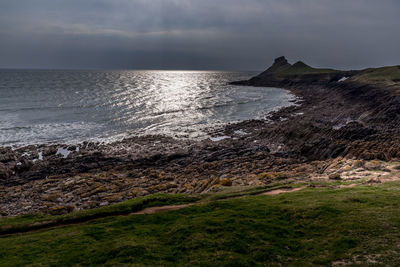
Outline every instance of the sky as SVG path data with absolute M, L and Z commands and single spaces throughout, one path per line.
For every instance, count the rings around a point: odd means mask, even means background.
M 267 68 L 275 58 L 284 55 L 291 63 L 300 60 L 317 67 L 331 67 L 341 69 L 355 69 L 400 64 L 400 0 L 191 0 L 0 0 L 0 68 L 93 69 L 194 69 L 217 70 L 262 70 Z

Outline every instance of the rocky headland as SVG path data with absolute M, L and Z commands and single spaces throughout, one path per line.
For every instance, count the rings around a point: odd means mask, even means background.
M 271 114 L 267 120 L 252 120 L 228 125 L 209 133 L 218 138 L 200 141 L 190 140 L 179 140 L 162 136 L 134 137 L 110 144 L 86 143 L 73 146 L 60 145 L 35 145 L 14 149 L 7 147 L 0 148 L 0 216 L 8 216 L 39 212 L 43 213 L 60 214 L 83 209 L 88 209 L 158 192 L 200 194 L 231 186 L 262 186 L 278 181 L 285 183 L 331 180 L 361 180 L 366 183 L 376 183 L 399 178 L 400 138 L 400 97 L 398 93 L 400 68 L 396 66 L 388 69 L 369 69 L 361 71 L 341 71 L 330 69 L 315 69 L 302 62 L 291 64 L 282 56 L 276 59 L 273 65 L 263 73 L 247 81 L 239 81 L 234 84 L 285 88 L 299 97 L 295 104 Z

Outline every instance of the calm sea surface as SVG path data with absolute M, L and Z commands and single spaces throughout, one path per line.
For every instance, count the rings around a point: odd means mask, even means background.
M 247 79 L 257 73 L 247 72 L 183 71 L 63 71 L 25 70 L 0 70 L 0 146 L 16 146 L 41 143 L 75 143 L 87 140 L 106 141 L 117 140 L 129 135 L 160 134 L 184 138 L 206 138 L 205 128 L 248 119 L 263 118 L 270 112 L 280 107 L 290 105 L 294 97 L 286 91 L 274 88 L 261 88 L 227 85 L 229 81 Z

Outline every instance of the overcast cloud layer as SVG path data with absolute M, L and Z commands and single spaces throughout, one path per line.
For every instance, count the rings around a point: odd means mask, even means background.
M 0 0 L 0 68 L 94 68 L 117 69 L 216 69 L 261 70 L 266 68 L 276 56 L 285 55 L 292 62 L 300 59 L 315 66 L 347 69 L 400 64 L 400 1 L 395 0 L 211 0 L 8 0 Z

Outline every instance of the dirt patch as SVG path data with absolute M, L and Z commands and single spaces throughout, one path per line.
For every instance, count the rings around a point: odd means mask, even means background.
M 273 190 L 266 192 L 265 192 L 260 195 L 276 195 L 284 193 L 288 193 L 293 192 L 300 191 L 306 188 L 306 186 L 302 186 L 304 187 L 292 188 L 284 188 Z
M 340 185 L 339 188 L 352 188 L 360 185 L 362 184 L 350 184 L 346 185 Z
M 194 205 L 192 204 L 183 204 L 181 205 L 170 205 L 166 206 L 152 207 L 146 208 L 140 211 L 132 213 L 131 214 L 139 215 L 142 214 L 152 214 L 165 211 L 170 211 L 177 210 L 190 206 Z

